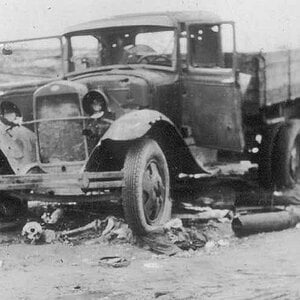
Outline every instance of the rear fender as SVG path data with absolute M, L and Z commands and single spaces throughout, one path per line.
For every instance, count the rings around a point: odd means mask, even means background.
M 111 171 L 122 170 L 126 154 L 129 148 L 135 140 L 143 138 L 152 138 L 159 144 L 165 155 L 170 169 L 171 176 L 175 176 L 180 173 L 194 174 L 197 173 L 208 173 L 204 168 L 197 163 L 181 135 L 175 125 L 165 115 L 153 110 L 141 110 L 131 112 L 123 116 L 114 122 L 102 138 L 92 153 L 85 167 L 85 171 L 91 171 L 95 172 L 102 171 Z

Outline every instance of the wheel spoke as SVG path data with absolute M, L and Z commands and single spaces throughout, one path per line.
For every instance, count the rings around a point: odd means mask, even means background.
M 163 185 L 161 176 L 160 174 L 156 163 L 152 162 L 149 166 L 151 170 L 151 175 L 152 181 L 156 189 L 157 187 L 158 189 L 158 185 Z
M 144 172 L 142 186 L 143 191 L 147 193 L 149 197 L 152 197 L 153 192 L 154 188 L 152 180 L 150 176 L 149 171 L 146 170 L 146 172 Z
M 151 220 L 151 216 L 153 215 L 153 211 L 154 212 L 156 207 L 155 204 L 151 198 L 149 198 L 145 201 L 144 202 L 144 211 L 146 218 Z
M 143 190 L 144 212 L 147 220 L 153 222 L 158 216 L 163 206 L 164 196 L 165 192 L 165 188 L 156 162 L 152 161 L 147 167 L 143 175 Z

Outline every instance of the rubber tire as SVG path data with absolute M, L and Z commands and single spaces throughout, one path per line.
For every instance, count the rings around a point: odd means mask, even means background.
M 122 202 L 125 218 L 133 232 L 139 235 L 145 235 L 152 232 L 161 230 L 163 225 L 171 218 L 172 203 L 170 197 L 170 183 L 169 172 L 167 162 L 163 152 L 157 143 L 157 142 L 151 139 L 144 139 L 135 142 L 129 149 L 126 156 L 124 166 L 124 179 L 125 185 L 122 191 Z M 149 162 L 155 160 L 159 167 L 160 173 L 162 172 L 164 177 L 165 193 L 164 202 L 157 221 L 153 224 L 149 224 L 146 219 L 144 209 L 142 184 L 143 176 Z
M 5 192 L 0 192 L 0 221 L 13 221 L 19 218 L 25 217 L 27 213 L 28 209 L 28 205 L 27 201 L 24 200 L 15 196 L 13 196 L 8 193 L 4 191 Z
M 277 144 L 278 133 L 281 127 L 282 127 L 282 123 L 278 123 L 267 127 L 263 129 L 262 136 L 262 141 L 260 146 L 259 157 L 258 176 L 260 185 L 267 189 L 273 189 L 275 184 L 274 179 L 274 153 L 276 152 Z
M 282 126 L 278 134 L 276 154 L 275 155 L 274 175 L 276 187 L 281 188 L 292 188 L 295 186 L 297 179 L 292 176 L 290 168 L 290 163 L 291 151 L 297 138 L 300 134 L 300 119 L 292 119 Z

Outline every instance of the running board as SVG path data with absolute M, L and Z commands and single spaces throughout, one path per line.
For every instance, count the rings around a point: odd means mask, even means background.
M 104 189 L 112 189 L 121 188 L 124 186 L 123 179 L 124 175 L 122 171 L 115 171 L 111 172 L 91 172 L 77 173 L 41 174 L 12 175 L 0 175 L 0 190 L 4 191 L 7 190 L 34 190 L 46 189 L 50 190 L 53 189 L 66 188 L 70 189 L 74 188 L 87 190 Z

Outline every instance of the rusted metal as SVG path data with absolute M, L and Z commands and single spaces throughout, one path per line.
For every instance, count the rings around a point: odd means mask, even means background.
M 0 176 L 0 190 L 24 190 L 42 188 L 46 188 L 50 189 L 52 188 L 67 187 L 71 189 L 72 187 L 88 189 L 98 189 L 121 188 L 123 185 L 123 171 L 116 171 L 114 172 L 86 172 L 82 174 L 74 173 L 41 174 L 12 175 L 4 175 Z
M 78 195 L 61 195 L 45 194 L 41 194 L 16 192 L 10 193 L 13 197 L 15 195 L 18 197 L 23 199 L 27 201 L 34 201 L 50 203 L 85 203 L 102 202 L 115 201 L 119 201 L 121 197 L 121 191 L 120 189 L 118 190 L 114 190 L 113 193 L 97 193 L 94 195 L 88 195 L 84 194 Z
M 232 228 L 237 236 L 243 236 L 257 233 L 264 232 L 278 231 L 293 227 L 300 221 L 300 215 L 299 211 L 293 210 L 289 211 L 270 212 L 245 215 L 241 215 L 233 219 L 232 224 Z
M 186 121 L 193 129 L 193 133 L 195 140 L 198 144 L 208 148 L 233 150 L 238 152 L 242 150 L 244 146 L 241 113 L 241 101 L 235 87 L 234 70 L 227 71 L 216 69 L 190 68 L 183 78 L 188 92 L 188 103 L 182 108 L 189 117 Z

